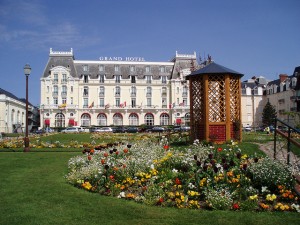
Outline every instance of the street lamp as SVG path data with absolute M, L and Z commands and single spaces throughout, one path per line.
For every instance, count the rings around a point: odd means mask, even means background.
M 24 67 L 24 73 L 26 77 L 26 121 L 25 130 L 24 147 L 25 145 L 24 150 L 24 152 L 29 152 L 30 150 L 29 144 L 28 131 L 28 80 L 31 70 L 31 68 L 29 64 L 26 64 Z

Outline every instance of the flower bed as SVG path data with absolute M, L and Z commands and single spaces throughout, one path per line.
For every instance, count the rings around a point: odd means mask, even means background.
M 228 210 L 285 211 L 296 211 L 300 212 L 298 196 L 294 193 L 295 180 L 291 169 L 287 166 L 267 158 L 260 158 L 244 155 L 235 143 L 225 148 L 206 147 L 197 142 L 191 147 L 179 151 L 171 148 L 164 139 L 159 145 L 144 139 L 132 145 L 126 145 L 122 143 L 107 146 L 98 146 L 92 149 L 85 149 L 82 156 L 77 156 L 70 159 L 68 165 L 67 181 L 74 186 L 93 192 L 152 205 L 175 207 L 180 208 Z

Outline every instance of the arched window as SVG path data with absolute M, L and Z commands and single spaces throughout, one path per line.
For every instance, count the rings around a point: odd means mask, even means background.
M 55 127 L 65 127 L 65 118 L 64 114 L 60 113 L 57 113 L 55 116 Z
M 121 114 L 117 113 L 115 115 L 114 113 L 113 120 L 113 125 L 118 126 L 124 125 L 123 124 L 123 119 Z
M 163 113 L 162 115 L 161 113 L 160 120 L 160 125 L 169 125 L 169 115 L 165 113 Z
M 90 126 L 91 124 L 91 118 L 89 114 L 85 113 L 83 115 L 82 113 L 81 120 L 81 126 Z
M 107 118 L 105 114 L 101 113 L 97 116 L 97 125 L 102 126 L 107 126 Z
M 139 125 L 138 116 L 137 114 L 133 113 L 132 112 L 129 116 L 129 125 L 135 126 Z
M 190 124 L 190 113 L 186 113 L 184 118 L 185 120 L 185 125 L 189 126 Z
M 15 111 L 14 108 L 11 112 L 11 124 L 15 124 Z
M 151 113 L 147 113 L 144 118 L 144 123 L 149 126 L 153 126 L 154 124 L 154 118 L 152 114 Z
M 17 111 L 17 123 L 20 124 L 21 124 L 20 115 L 20 111 Z

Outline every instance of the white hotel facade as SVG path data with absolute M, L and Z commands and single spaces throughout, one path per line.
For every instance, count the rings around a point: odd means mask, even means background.
M 149 62 L 139 57 L 100 57 L 98 61 L 75 60 L 72 48 L 69 52 L 54 51 L 50 49 L 49 59 L 41 78 L 40 127 L 46 127 L 89 126 L 136 126 L 144 124 L 151 126 L 156 125 L 189 125 L 190 111 L 189 84 L 185 77 L 193 70 L 199 69 L 207 65 L 208 61 L 198 64 L 196 54 L 176 54 L 169 62 Z M 242 82 L 241 90 L 242 96 L 241 101 L 242 107 L 242 126 L 262 127 L 262 111 L 268 100 L 276 106 L 277 116 L 283 120 L 287 118 L 286 112 L 297 111 L 297 101 L 300 97 L 295 97 L 296 83 L 300 87 L 298 66 L 292 76 L 280 75 L 280 79 L 269 82 L 262 77 L 250 79 Z
M 169 62 L 149 62 L 139 57 L 100 57 L 99 60 L 92 61 L 82 60 L 75 60 L 73 50 L 66 52 L 54 51 L 50 49 L 49 59 L 41 79 L 41 96 L 40 113 L 41 127 L 64 127 L 77 125 L 78 126 L 114 126 L 125 125 L 135 126 L 143 124 L 150 125 L 184 125 L 189 124 L 189 88 L 185 76 L 190 73 L 191 65 L 196 69 L 201 67 L 197 66 L 196 53 L 189 55 L 176 53 L 175 57 Z

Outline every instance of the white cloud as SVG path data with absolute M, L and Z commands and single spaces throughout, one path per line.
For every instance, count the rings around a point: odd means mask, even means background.
M 100 38 L 96 36 L 91 36 L 91 33 L 87 36 L 82 32 L 78 26 L 70 22 L 65 17 L 60 17 L 59 20 L 54 20 L 53 18 L 49 18 L 45 15 L 50 15 L 41 3 L 34 1 L 9 1 L 1 3 L 0 18 L 0 47 L 9 44 L 14 48 L 48 48 L 52 46 L 61 47 L 81 46 L 92 45 L 100 42 Z

